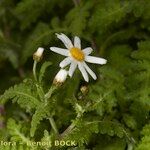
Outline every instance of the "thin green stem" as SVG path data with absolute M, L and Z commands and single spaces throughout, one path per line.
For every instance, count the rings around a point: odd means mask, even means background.
M 46 105 L 47 104 L 47 100 L 51 97 L 55 90 L 57 89 L 55 85 L 54 87 L 53 84 L 47 93 L 46 93 L 44 97 L 45 101 Z M 50 117 L 49 119 L 51 126 L 54 131 L 56 135 L 59 135 L 59 133 L 55 122 L 53 118 L 54 117 Z
M 36 84 L 38 94 L 42 102 L 43 100 L 44 102 L 44 95 L 45 95 L 43 90 L 41 86 L 38 85 L 40 84 Z
M 60 140 L 64 138 L 66 136 L 71 133 L 74 128 L 75 128 L 76 124 L 75 122 L 72 122 L 64 132 L 60 134 L 59 138 Z M 76 120 L 81 119 L 79 118 L 83 115 L 79 114 L 78 114 L 76 118 Z
M 52 85 L 48 92 L 45 94 L 45 100 L 49 99 L 53 93 L 57 88 L 57 87 Z
M 53 130 L 54 130 L 55 134 L 58 135 L 59 133 L 55 122 L 53 118 L 51 117 L 50 116 L 49 120 Z
M 59 139 L 61 140 L 62 139 L 72 131 L 76 125 L 74 124 L 76 123 L 71 123 L 70 127 L 69 125 L 68 127 L 61 135 L 60 133 Z
M 37 81 L 37 77 L 36 72 L 37 61 L 35 60 L 34 59 L 33 69 L 33 73 L 35 81 Z

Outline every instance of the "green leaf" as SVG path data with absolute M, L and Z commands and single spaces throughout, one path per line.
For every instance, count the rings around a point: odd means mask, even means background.
M 133 116 L 126 114 L 123 116 L 123 120 L 124 120 L 126 125 L 130 128 L 132 129 L 136 129 L 137 125 L 135 118 Z
M 120 0 L 109 0 L 109 3 L 108 1 L 106 5 L 105 2 L 106 4 L 105 0 L 103 0 L 99 2 L 95 5 L 94 11 L 95 9 L 94 13 L 91 18 L 89 22 L 90 28 L 93 31 L 99 32 L 100 34 L 107 31 L 107 30 L 111 29 L 113 25 L 115 25 L 123 19 L 124 19 L 128 11 L 128 9 L 126 9 L 130 6 L 130 2 L 126 1 L 122 4 Z
M 34 150 L 36 150 L 36 145 L 32 146 L 33 145 L 29 145 L 29 143 L 34 142 L 30 140 L 28 136 L 27 138 L 24 133 L 22 131 L 22 124 L 17 124 L 14 119 L 10 118 L 7 123 L 7 127 L 8 131 L 11 136 L 11 140 L 12 142 L 16 142 L 17 144 L 16 143 L 17 147 L 19 144 L 19 148 L 17 149 L 21 150 L 23 147 L 27 149 L 32 148 Z
M 26 138 L 22 132 L 21 134 L 21 128 L 22 128 L 21 124 L 16 124 L 15 120 L 13 119 L 9 119 L 7 123 L 7 127 L 8 131 L 12 137 L 11 138 L 12 141 L 21 142 L 25 143 L 29 142 L 29 139 Z
M 36 91 L 36 88 L 34 84 L 31 80 L 26 80 L 28 81 L 24 81 L 24 83 L 20 83 L 19 85 L 14 85 L 16 86 L 12 87 L 5 91 L 5 92 L 1 97 L 1 103 L 3 104 L 7 102 L 8 100 L 12 100 L 13 103 L 17 102 L 21 107 L 26 109 L 27 111 L 31 111 L 31 109 L 35 109 L 36 107 L 40 105 L 40 101 L 38 99 Z
M 134 51 L 131 56 L 135 59 L 140 59 L 141 60 L 145 59 L 150 61 L 150 42 L 148 41 L 141 41 L 143 42 L 139 42 L 138 45 L 138 51 Z
M 49 38 L 53 33 L 54 31 L 51 30 L 47 24 L 40 22 L 39 22 L 31 34 L 30 34 L 25 43 L 24 46 L 22 53 L 22 63 L 24 63 L 27 59 L 29 57 L 33 55 L 33 54 L 38 48 L 39 47 L 43 45 L 47 45 L 49 43 L 49 39 L 51 38 Z
M 115 135 L 119 137 L 119 138 L 123 138 L 124 136 L 124 128 L 121 126 L 122 125 L 115 121 L 104 121 L 106 120 L 102 121 L 99 123 L 99 130 L 101 134 L 108 134 L 110 136 L 115 136 Z
M 97 146 L 92 149 L 95 150 L 124 150 L 126 148 L 126 144 L 125 140 L 117 138 L 110 139 L 109 137 L 101 137 L 101 143 L 97 145 L 95 145 Z
M 44 77 L 44 73 L 45 74 L 47 68 L 51 65 L 52 65 L 52 63 L 48 61 L 46 62 L 44 62 L 40 70 L 39 77 L 39 81 L 41 84 Z
M 46 130 L 44 130 L 44 135 L 42 139 L 41 138 L 41 142 L 45 142 L 50 144 L 44 146 L 45 149 L 51 148 L 53 143 L 52 144 L 53 139 L 53 135 L 52 134 L 48 134 L 50 133 Z
M 88 19 L 90 15 L 89 11 L 92 7 L 94 5 L 90 2 L 88 2 L 84 4 L 81 4 L 81 6 L 76 7 L 72 9 L 71 10 L 67 15 L 66 18 L 66 23 L 65 21 L 66 26 L 68 26 L 70 31 L 75 35 L 79 35 L 83 34 L 83 33 L 86 28 Z
M 64 139 L 67 140 L 72 139 L 70 140 L 77 142 L 75 143 L 79 145 L 79 147 L 84 145 L 84 144 L 88 143 L 92 135 L 92 134 L 97 133 L 98 133 L 98 123 L 91 123 L 91 124 L 85 121 L 79 120 L 76 122 L 75 120 L 76 124 L 75 122 L 76 125 L 69 134 L 65 136 Z
M 36 110 L 35 113 L 32 118 L 31 125 L 30 133 L 31 137 L 33 137 L 37 128 L 37 125 L 41 123 L 39 122 L 42 121 L 42 120 L 48 118 L 51 114 L 52 116 L 52 112 L 54 105 L 53 103 L 49 104 L 51 103 L 47 104 L 44 104 L 44 103 L 40 105 L 39 106 Z
M 6 38 L 0 36 L 0 57 L 5 58 L 3 59 L 8 59 L 11 63 L 12 65 L 15 69 L 19 67 L 18 54 L 17 52 L 18 48 L 18 44 L 15 43 L 7 39 L 4 39 Z
M 43 12 L 43 11 L 48 4 L 49 6 L 49 1 L 47 0 L 35 1 L 37 0 L 22 0 L 24 1 L 20 1 L 15 9 L 15 11 L 14 12 L 21 22 L 21 27 L 22 29 L 26 28 L 30 25 L 32 24 L 30 23 L 36 22 L 36 21 L 40 16 Z M 32 14 L 31 11 L 31 9 L 32 10 Z M 35 8 L 33 9 L 31 8 Z
M 149 150 L 150 144 L 150 125 L 148 124 L 146 125 L 145 125 L 142 131 L 143 138 L 142 136 L 141 140 L 135 149 L 136 150 Z

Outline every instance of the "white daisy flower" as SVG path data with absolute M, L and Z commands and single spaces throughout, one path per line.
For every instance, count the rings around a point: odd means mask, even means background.
M 72 44 L 72 41 L 64 34 L 63 33 L 59 34 L 56 33 L 58 39 L 60 39 L 64 44 L 66 48 L 66 49 L 55 47 L 50 47 L 50 50 L 54 52 L 62 55 L 67 57 L 62 61 L 60 63 L 60 67 L 63 68 L 70 64 L 70 67 L 68 73 L 70 77 L 72 77 L 75 70 L 78 67 L 82 74 L 86 82 L 90 81 L 89 80 L 88 73 L 89 73 L 95 81 L 97 78 L 94 72 L 90 69 L 86 63 L 86 62 L 98 64 L 106 64 L 107 60 L 103 58 L 101 58 L 90 56 L 88 55 L 93 51 L 91 47 L 88 47 L 84 49 L 81 49 L 81 42 L 79 37 L 75 36 L 74 39 L 74 44 Z

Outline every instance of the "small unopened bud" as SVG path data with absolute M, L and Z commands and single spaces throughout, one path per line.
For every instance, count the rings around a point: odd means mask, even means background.
M 38 62 L 42 60 L 44 48 L 40 47 L 39 47 L 35 53 L 33 55 L 33 59 Z
M 87 94 L 89 90 L 87 86 L 86 87 L 85 85 L 81 87 L 80 90 L 82 93 L 82 94 L 86 95 Z
M 61 86 L 65 81 L 67 77 L 68 73 L 65 69 L 60 69 L 60 70 L 56 75 L 54 79 L 53 84 L 57 86 Z

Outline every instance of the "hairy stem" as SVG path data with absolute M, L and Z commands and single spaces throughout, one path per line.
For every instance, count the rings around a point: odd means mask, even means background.
M 45 100 L 49 99 L 53 93 L 57 88 L 56 86 L 51 86 L 51 87 L 47 93 L 45 95 Z
M 37 91 L 39 96 L 42 102 L 43 100 L 44 102 L 44 96 L 45 94 L 41 86 L 38 85 L 40 84 L 36 84 Z
M 75 125 L 73 122 L 61 135 L 60 133 L 59 139 L 61 140 L 62 139 L 67 135 L 74 129 Z
M 48 92 L 45 94 L 45 99 L 44 97 L 45 100 L 46 105 L 47 103 L 47 101 L 52 95 L 56 89 L 56 88 L 57 87 L 52 85 Z M 54 117 L 50 117 L 49 119 L 51 126 L 54 131 L 56 135 L 59 135 L 59 133 L 55 122 L 53 118 Z
M 33 73 L 35 81 L 37 81 L 37 77 L 36 72 L 37 61 L 34 60 L 33 69 Z
M 75 127 L 76 126 L 75 122 L 72 122 L 64 132 L 60 134 L 59 139 L 61 140 L 62 139 L 69 134 L 70 134 Z M 78 114 L 76 118 L 77 121 L 82 115 L 80 114 Z
M 59 133 L 55 122 L 53 118 L 51 117 L 50 116 L 49 120 L 52 127 L 56 135 L 60 134 Z

